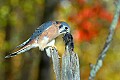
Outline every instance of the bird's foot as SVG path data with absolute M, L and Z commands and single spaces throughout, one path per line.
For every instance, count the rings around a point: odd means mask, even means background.
M 53 51 L 50 52 L 54 52 L 54 49 L 57 50 L 57 47 L 55 46 L 51 46 L 51 50 Z M 58 54 L 58 58 L 60 59 L 61 58 Z

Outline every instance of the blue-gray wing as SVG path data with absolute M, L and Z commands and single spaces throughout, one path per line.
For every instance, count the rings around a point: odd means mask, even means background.
M 30 38 L 32 40 L 36 38 L 40 35 L 52 25 L 52 21 L 49 21 L 42 24 L 42 25 L 37 28 Z

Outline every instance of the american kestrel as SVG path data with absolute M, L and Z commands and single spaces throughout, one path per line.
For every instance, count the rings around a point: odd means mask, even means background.
M 42 24 L 42 25 L 38 27 L 29 39 L 18 46 L 17 47 L 17 48 L 21 48 L 20 49 L 6 56 L 5 58 L 9 58 L 18 55 L 16 54 L 20 54 L 31 49 L 32 48 L 34 48 L 39 47 L 39 48 L 42 52 L 45 48 L 46 50 L 46 52 L 49 53 L 48 47 L 54 47 L 55 42 L 55 38 L 62 34 L 64 34 L 68 32 L 68 33 L 70 32 L 70 28 L 68 24 L 66 22 L 60 21 L 49 21 Z M 49 56 L 50 56 L 50 54 L 46 54 Z

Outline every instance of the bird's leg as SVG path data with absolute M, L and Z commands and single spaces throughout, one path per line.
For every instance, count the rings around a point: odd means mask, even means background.
M 49 48 L 46 48 L 46 53 L 48 57 L 51 57 L 51 47 L 47 47 Z
M 48 57 L 51 57 L 51 50 L 52 50 L 51 46 L 54 46 L 55 42 L 55 40 L 53 40 L 47 44 L 46 53 Z
M 57 47 L 53 44 L 55 44 L 55 40 L 53 40 L 47 44 L 46 52 L 47 56 L 51 57 L 51 55 L 54 49 L 58 50 L 57 49 Z M 60 57 L 59 56 L 59 58 L 60 58 Z
M 46 48 L 46 53 L 48 57 L 51 57 L 51 55 L 55 47 L 51 46 L 50 46 Z

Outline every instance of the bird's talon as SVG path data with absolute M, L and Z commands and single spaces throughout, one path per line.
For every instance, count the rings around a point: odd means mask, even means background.
M 54 50 L 53 46 L 52 49 L 53 50 Z

